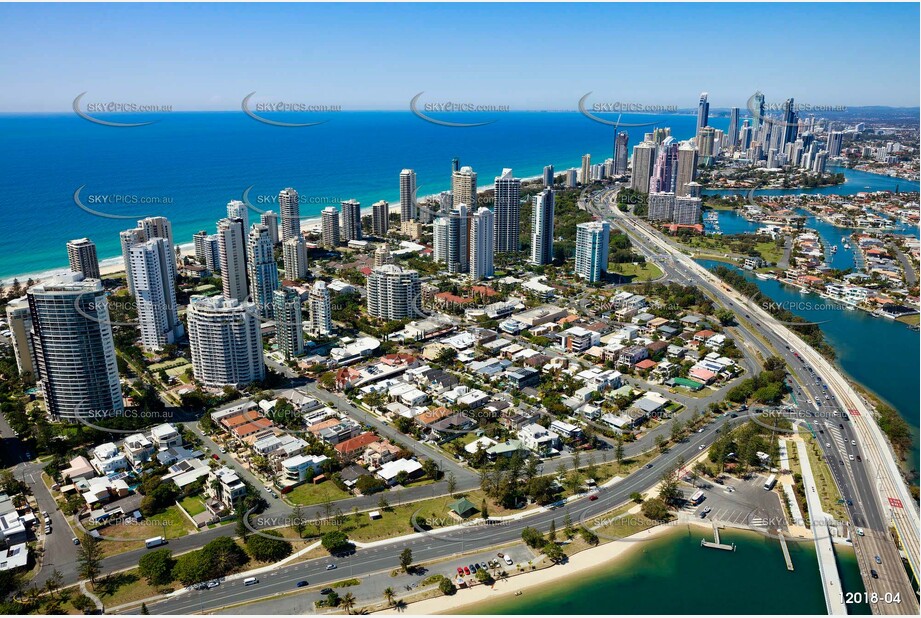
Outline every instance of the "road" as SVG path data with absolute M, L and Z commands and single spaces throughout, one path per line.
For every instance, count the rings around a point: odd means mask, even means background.
M 839 372 L 800 338 L 754 303 L 721 282 L 718 278 L 672 246 L 668 240 L 646 224 L 623 213 L 611 204 L 614 193 L 605 198 L 608 203 L 596 214 L 610 218 L 633 239 L 641 249 L 666 257 L 678 276 L 705 290 L 747 323 L 753 325 L 757 332 L 787 364 L 788 369 L 800 385 L 798 399 L 802 411 L 817 422 L 832 423 L 841 434 L 841 440 L 819 441 L 842 495 L 849 501 L 845 507 L 854 526 L 863 526 L 867 536 L 856 539 L 855 545 L 866 590 L 881 595 L 898 593 L 901 599 L 900 605 L 880 603 L 872 605 L 875 613 L 918 614 L 918 601 L 895 544 L 888 535 L 890 517 L 900 533 L 911 564 L 917 565 L 918 540 L 918 514 L 892 454 L 872 419 L 868 408 Z M 880 579 L 870 577 L 870 569 L 875 567 Z M 849 411 L 850 420 L 845 422 L 841 413 Z M 881 557 L 882 564 L 874 564 L 876 555 Z M 863 462 L 856 462 L 856 455 L 861 453 Z M 890 499 L 897 500 L 901 507 L 894 506 Z

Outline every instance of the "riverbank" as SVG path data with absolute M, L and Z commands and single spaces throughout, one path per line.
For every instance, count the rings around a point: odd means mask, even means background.
M 489 586 L 482 585 L 469 589 L 462 589 L 452 596 L 441 596 L 409 604 L 405 610 L 398 611 L 394 609 L 374 613 L 381 614 L 394 614 L 399 613 L 415 615 L 448 614 L 456 613 L 459 609 L 482 603 L 508 600 L 573 576 L 588 573 L 615 562 L 642 547 L 644 543 L 661 536 L 675 528 L 675 523 L 657 526 L 617 541 L 584 550 L 570 557 L 565 564 L 528 572 L 502 579 Z M 705 531 L 705 526 L 696 526 Z

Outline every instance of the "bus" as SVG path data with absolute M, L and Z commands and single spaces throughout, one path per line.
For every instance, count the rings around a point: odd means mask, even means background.
M 692 505 L 698 505 L 704 499 L 704 494 L 702 490 L 698 490 L 691 496 L 689 500 Z
M 768 491 L 772 490 L 776 483 L 776 475 L 772 474 L 767 480 L 764 484 L 764 489 Z
M 145 544 L 148 549 L 160 546 L 166 544 L 165 537 L 159 536 L 144 540 Z

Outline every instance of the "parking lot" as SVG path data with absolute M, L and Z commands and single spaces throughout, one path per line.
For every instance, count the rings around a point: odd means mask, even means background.
M 703 491 L 704 497 L 698 505 L 688 504 L 681 510 L 703 520 L 731 525 L 774 530 L 778 528 L 787 529 L 786 518 L 779 494 L 775 491 L 766 491 L 763 486 L 769 476 L 758 474 L 749 479 L 725 478 L 722 485 L 710 481 L 699 483 L 697 488 L 688 487 L 684 489 L 685 497 L 689 498 L 698 489 Z

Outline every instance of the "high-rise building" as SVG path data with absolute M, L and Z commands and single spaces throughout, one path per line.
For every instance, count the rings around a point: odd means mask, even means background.
M 552 188 L 554 181 L 554 170 L 553 165 L 547 165 L 543 167 L 542 179 L 542 183 L 545 188 Z
M 260 316 L 267 319 L 272 319 L 274 315 L 274 303 L 273 292 L 277 290 L 279 286 L 278 268 L 274 256 L 274 248 L 271 241 L 269 227 L 259 224 L 254 224 L 248 233 L 248 267 L 250 291 L 250 300 L 256 304 Z
M 283 243 L 283 258 L 284 278 L 293 281 L 302 280 L 306 278 L 308 273 L 308 261 L 306 244 L 302 236 L 298 236 L 289 239 Z
M 740 111 L 738 107 L 732 107 L 730 110 L 730 118 L 728 130 L 728 138 L 729 136 L 728 144 L 730 148 L 734 150 L 737 149 L 739 141 L 739 113 Z
M 145 236 L 143 240 L 148 240 L 154 238 L 161 238 L 166 239 L 170 248 L 171 252 L 174 251 L 174 244 L 171 225 L 167 217 L 157 216 L 155 217 L 148 217 L 138 221 L 138 227 L 143 230 Z
M 830 157 L 838 157 L 841 153 L 843 142 L 843 133 L 839 131 L 833 131 L 829 133 L 828 144 L 828 152 Z
M 579 170 L 576 168 L 570 168 L 564 172 L 564 186 L 567 188 L 575 188 L 578 183 L 578 176 Z
M 247 291 L 245 238 L 242 219 L 225 219 L 218 220 L 217 227 L 217 239 L 224 298 L 242 301 L 247 298 Z
M 193 297 L 188 307 L 187 315 L 190 351 L 194 378 L 208 388 L 221 388 L 228 386 L 239 388 L 264 379 L 265 373 L 261 327 L 257 308 L 254 303 L 218 297 Z
M 750 147 L 752 142 L 753 136 L 753 131 L 752 127 L 747 124 L 747 120 L 740 131 L 738 146 L 741 151 L 747 151 Z
M 26 383 L 33 383 L 37 380 L 35 355 L 31 337 L 32 321 L 29 307 L 28 296 L 8 301 L 6 308 L 6 313 L 10 337 L 19 374 Z
M 631 188 L 636 191 L 642 193 L 649 193 L 649 182 L 652 174 L 655 161 L 656 151 L 656 146 L 650 142 L 643 142 L 634 147 L 633 154 L 633 165 L 631 181 Z
M 260 220 L 261 224 L 268 228 L 270 238 L 273 246 L 279 244 L 280 240 L 279 231 L 279 218 L 278 214 L 271 210 L 261 213 Z
M 591 283 L 601 281 L 602 273 L 607 271 L 610 239 L 610 227 L 607 221 L 592 221 L 578 224 L 576 227 L 575 274 Z
M 206 260 L 206 243 L 209 235 L 207 231 L 201 230 L 193 235 L 194 254 L 197 261 L 201 264 L 205 264 Z
M 697 151 L 692 144 L 688 142 L 684 142 L 678 147 L 677 172 L 674 192 L 678 195 L 687 195 L 687 184 L 696 179 L 697 163 Z
M 798 131 L 798 121 L 793 98 L 789 98 L 785 102 L 783 110 L 783 131 L 780 149 L 787 143 L 791 143 L 796 140 Z
M 695 181 L 691 181 L 693 182 L 688 183 L 686 187 L 688 197 L 700 198 L 701 194 L 702 186 Z
M 580 178 L 583 185 L 587 185 L 591 183 L 591 154 L 586 154 L 582 155 Z
M 400 174 L 399 186 L 400 190 L 400 218 L 401 224 L 408 221 L 414 221 L 418 219 L 417 204 L 417 179 L 415 171 L 411 169 L 403 169 Z
M 81 273 L 67 272 L 30 288 L 27 292 L 31 322 L 31 339 L 35 361 L 35 374 L 40 381 L 46 407 L 52 418 L 73 420 L 81 418 L 119 415 L 124 409 L 108 306 L 102 282 L 97 279 L 85 279 Z
M 812 165 L 811 167 L 813 172 L 819 174 L 824 174 L 826 170 L 828 155 L 828 151 L 824 150 L 819 150 L 812 161 Z
M 203 242 L 205 253 L 205 266 L 212 273 L 216 273 L 220 271 L 220 256 L 219 243 L 217 234 L 213 234 L 206 237 Z
M 650 178 L 648 192 L 673 191 L 676 180 L 678 161 L 678 152 L 679 148 L 678 144 L 673 141 L 667 143 L 663 143 L 659 148 L 652 174 Z M 673 140 L 669 136 L 668 140 Z
M 179 320 L 175 286 L 175 270 L 167 240 L 162 238 L 154 238 L 145 242 L 134 245 L 129 248 L 129 266 L 136 291 L 135 295 L 142 346 L 150 353 L 160 350 L 166 345 L 175 343 L 183 334 L 184 328 Z
M 292 288 L 284 286 L 273 292 L 275 331 L 275 339 L 279 350 L 287 361 L 304 353 L 304 342 L 302 326 L 302 315 L 300 294 Z
M 449 222 L 449 217 L 445 216 L 437 216 L 433 223 L 433 260 L 437 263 L 447 263 L 448 255 L 448 244 Z
M 554 193 L 552 189 L 545 189 L 533 197 L 531 236 L 531 262 L 536 265 L 542 265 L 551 263 L 553 259 L 553 242 L 554 220 Z
M 622 131 L 617 134 L 615 139 L 614 160 L 614 173 L 617 175 L 622 175 L 627 173 L 629 152 L 628 150 L 629 136 L 627 132 Z
M 352 240 L 362 240 L 361 211 L 360 203 L 353 199 L 341 202 L 342 222 L 342 240 L 347 243 Z
M 100 279 L 100 273 L 95 243 L 87 238 L 82 238 L 69 241 L 66 246 L 68 255 L 70 271 L 82 273 L 86 279 Z
M 650 193 L 648 197 L 648 219 L 652 221 L 663 221 L 668 222 L 673 220 L 675 205 L 675 193 L 671 192 L 659 192 L 657 193 Z
M 392 263 L 392 256 L 387 244 L 381 244 L 375 249 L 374 256 L 374 267 L 381 266 L 385 264 Z
M 396 265 L 389 264 L 373 269 L 367 280 L 368 313 L 371 317 L 388 320 L 397 320 L 418 316 L 420 309 L 420 283 L 417 270 L 405 270 Z
M 237 200 L 231 200 L 227 205 L 226 209 L 227 211 L 227 218 L 231 219 L 238 218 L 242 220 L 244 232 L 248 232 L 250 228 L 248 210 L 244 202 Z
M 129 292 L 134 296 L 135 290 L 128 263 L 129 259 L 129 250 L 131 246 L 155 238 L 161 238 L 166 239 L 170 250 L 170 254 L 174 256 L 171 263 L 175 265 L 174 248 L 170 222 L 164 217 L 150 217 L 139 220 L 136 228 L 121 232 L 120 235 L 123 263 L 126 269 L 126 276 Z
M 452 174 L 452 186 L 453 200 L 455 204 L 465 204 L 470 209 L 476 208 L 477 202 L 477 175 L 470 166 L 465 166 Z
M 321 214 L 321 224 L 322 246 L 328 249 L 336 249 L 340 244 L 339 210 L 332 206 L 325 207 Z
M 700 95 L 698 110 L 697 121 L 697 128 L 696 135 L 699 135 L 702 129 L 708 125 L 709 113 L 708 93 L 704 92 Z
M 701 128 L 697 138 L 697 145 L 699 156 L 706 162 L 711 161 L 714 153 L 715 135 L 715 128 L 708 126 Z
M 675 200 L 675 210 L 673 220 L 676 224 L 687 225 L 694 225 L 700 223 L 702 199 L 698 197 L 677 197 Z
M 765 111 L 765 95 L 759 91 L 755 93 L 752 98 L 752 105 L 753 109 L 750 110 L 753 115 L 751 124 L 753 131 L 757 131 L 761 126 L 763 122 Z
M 494 273 L 494 237 L 495 217 L 492 211 L 485 207 L 481 207 L 473 214 L 471 221 L 470 276 L 475 281 L 492 277 Z
M 372 227 L 374 235 L 382 238 L 388 236 L 389 226 L 390 204 L 386 201 L 382 200 L 372 204 Z
M 280 216 L 281 214 L 281 241 L 284 242 L 291 238 L 301 235 L 299 203 L 299 197 L 297 191 L 292 188 L 287 188 L 280 191 L 278 197 Z
M 331 311 L 331 303 L 329 290 L 323 280 L 317 280 L 311 288 L 308 296 L 309 322 L 308 329 L 312 334 L 319 335 L 330 335 L 333 331 Z
M 460 273 L 465 273 L 469 271 L 469 259 L 470 253 L 469 242 L 470 238 L 469 231 L 469 212 L 466 204 L 460 203 L 452 209 L 447 219 L 447 255 L 446 259 L 448 272 L 453 274 Z
M 494 202 L 495 222 L 495 236 L 493 240 L 493 245 L 497 253 L 517 252 L 520 248 L 520 223 L 521 211 L 520 200 L 521 180 L 513 177 L 512 169 L 504 168 L 501 176 L 495 178 L 495 198 Z

